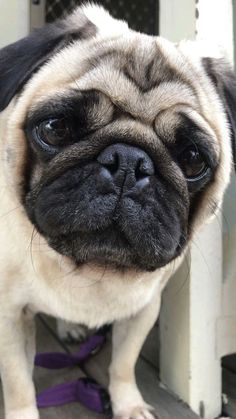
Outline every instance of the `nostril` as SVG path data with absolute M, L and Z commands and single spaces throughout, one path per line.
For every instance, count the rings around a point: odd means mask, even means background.
M 98 160 L 100 164 L 104 167 L 113 175 L 118 171 L 119 167 L 119 157 L 117 152 L 113 152 L 115 153 L 105 153 L 100 156 L 99 156 Z
M 115 183 L 123 182 L 125 177 L 129 185 L 145 180 L 145 184 L 149 177 L 155 174 L 155 170 L 153 161 L 145 151 L 141 149 L 124 144 L 117 143 L 109 146 L 103 150 L 101 152 L 97 157 L 97 161 L 102 167 L 101 172 L 103 177 L 110 178 L 112 177 Z
M 154 175 L 155 172 L 153 163 L 152 163 L 151 159 L 140 159 L 138 162 L 138 163 L 135 170 L 135 176 L 137 180 L 139 180 L 149 176 Z
M 119 167 L 119 157 L 117 153 L 114 153 L 111 160 L 103 165 L 109 170 L 112 175 L 113 175 L 118 171 Z
M 147 176 L 141 169 L 140 171 L 140 166 L 138 166 L 137 168 L 136 166 L 135 173 L 135 177 L 137 181 L 144 178 L 144 177 L 148 177 Z

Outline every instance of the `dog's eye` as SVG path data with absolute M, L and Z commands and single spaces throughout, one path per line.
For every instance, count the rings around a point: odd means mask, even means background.
M 200 180 L 205 174 L 207 170 L 207 165 L 205 160 L 203 156 L 197 149 L 192 147 L 189 147 L 183 151 L 179 157 L 179 162 L 180 166 L 184 173 L 188 181 L 193 181 Z
M 40 123 L 36 128 L 38 139 L 49 145 L 56 146 L 63 146 L 71 142 L 71 132 L 67 122 L 66 119 L 62 118 L 58 119 L 54 118 L 55 119 L 51 118 Z

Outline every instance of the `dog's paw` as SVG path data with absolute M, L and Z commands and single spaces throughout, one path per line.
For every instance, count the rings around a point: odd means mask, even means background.
M 124 382 L 114 380 L 110 383 L 109 390 L 112 402 L 113 416 L 114 419 L 161 419 L 153 407 L 147 404 L 143 399 L 135 383 L 131 382 Z
M 161 419 L 152 407 L 144 403 L 143 405 L 130 408 L 129 410 L 122 412 L 122 414 L 115 415 L 114 418 L 115 419 Z
M 59 338 L 64 341 L 68 343 L 78 343 L 84 341 L 90 334 L 91 333 L 87 327 L 82 325 L 68 322 L 58 319 L 57 322 L 57 333 Z
M 36 407 L 32 406 L 32 407 L 16 410 L 6 413 L 6 419 L 39 419 L 39 413 Z

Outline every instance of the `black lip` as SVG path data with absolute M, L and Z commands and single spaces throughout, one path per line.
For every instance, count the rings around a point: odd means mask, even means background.
M 163 261 L 162 258 L 154 260 L 149 258 L 143 252 L 143 256 L 134 249 L 117 225 L 114 224 L 103 231 L 92 232 L 89 234 L 81 233 L 64 236 L 53 237 L 46 237 L 49 244 L 54 250 L 71 258 L 78 267 L 88 264 L 94 264 L 103 268 L 111 268 L 122 272 L 129 269 L 140 271 L 152 272 L 163 267 L 172 261 L 182 253 L 186 245 L 187 240 L 185 235 L 182 235 L 174 253 L 170 257 L 168 260 Z M 83 242 L 83 246 L 84 255 L 81 254 L 81 241 Z M 103 247 L 98 246 L 96 245 L 103 242 Z

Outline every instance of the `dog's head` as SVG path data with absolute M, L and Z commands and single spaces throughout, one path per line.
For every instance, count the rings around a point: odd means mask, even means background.
M 195 49 L 193 44 L 183 43 L 175 45 L 163 39 L 134 32 L 123 22 L 112 19 L 102 8 L 90 5 L 78 10 L 66 20 L 46 27 L 18 42 L 3 49 L 0 54 L 0 107 L 2 111 L 2 152 L 6 176 L 13 181 L 14 189 L 30 220 L 56 251 L 71 258 L 78 264 L 90 264 L 114 266 L 121 270 L 132 268 L 150 271 L 166 265 L 181 254 L 197 228 L 212 216 L 220 205 L 230 175 L 232 150 L 231 143 L 235 145 L 236 84 L 234 76 L 222 60 L 203 57 Z

